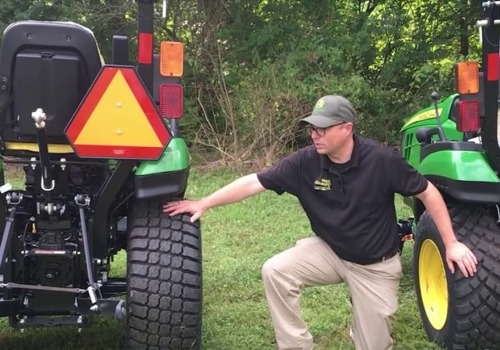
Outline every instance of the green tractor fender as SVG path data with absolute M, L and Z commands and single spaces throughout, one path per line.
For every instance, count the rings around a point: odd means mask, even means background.
M 500 179 L 492 168 L 486 156 L 482 145 L 471 142 L 465 142 L 450 141 L 430 144 L 423 147 L 420 155 L 421 160 L 418 168 L 419 172 L 429 180 L 441 191 L 453 198 L 457 200 L 465 202 L 488 203 L 496 203 L 500 202 Z
M 146 199 L 156 197 L 170 198 L 183 197 L 187 184 L 190 166 L 190 159 L 188 149 L 184 139 L 175 137 L 171 139 L 160 158 L 154 161 L 141 161 L 135 171 L 135 196 L 139 199 Z

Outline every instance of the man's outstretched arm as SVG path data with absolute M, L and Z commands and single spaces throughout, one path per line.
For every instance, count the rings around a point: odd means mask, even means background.
M 235 203 L 261 192 L 265 190 L 265 188 L 261 183 L 255 173 L 241 177 L 206 197 L 199 200 L 184 200 L 174 201 L 167 203 L 163 206 L 163 211 L 172 216 L 188 212 L 192 214 L 190 221 L 193 222 L 199 219 L 208 209 L 228 204 Z

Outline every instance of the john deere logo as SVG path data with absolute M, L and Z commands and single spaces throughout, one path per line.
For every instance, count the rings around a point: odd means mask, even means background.
M 325 102 L 323 99 L 319 99 L 321 100 L 318 100 L 314 108 L 314 111 L 318 110 L 322 110 L 324 106 Z
M 330 179 L 326 179 L 322 178 L 323 179 L 316 180 L 314 183 L 314 189 L 320 191 L 327 191 L 331 190 L 331 183 Z

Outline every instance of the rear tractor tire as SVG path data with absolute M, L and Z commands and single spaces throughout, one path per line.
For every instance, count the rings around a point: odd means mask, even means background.
M 430 340 L 450 350 L 467 350 L 500 349 L 500 231 L 490 207 L 458 204 L 449 208 L 454 230 L 459 240 L 471 248 L 478 260 L 477 272 L 474 276 L 466 278 L 456 265 L 454 275 L 450 271 L 446 262 L 444 246 L 437 229 L 428 213 L 424 212 L 418 224 L 414 250 L 414 269 L 417 299 L 424 327 Z
M 127 316 L 126 343 L 128 349 L 167 349 L 176 350 L 191 349 L 195 350 L 200 349 L 201 343 L 202 283 L 201 252 L 201 240 L 199 222 L 191 224 L 187 215 L 170 217 L 162 212 L 162 201 L 150 201 L 136 203 L 129 218 L 127 265 Z

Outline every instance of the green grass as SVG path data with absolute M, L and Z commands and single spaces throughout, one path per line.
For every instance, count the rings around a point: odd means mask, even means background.
M 294 245 L 298 239 L 311 235 L 308 222 L 296 199 L 288 195 L 278 196 L 271 192 L 265 192 L 257 196 L 229 206 L 216 208 L 206 213 L 202 220 L 203 254 L 203 350 L 269 350 L 276 349 L 270 318 L 266 306 L 260 272 L 262 264 L 271 256 Z M 39 349 L 119 349 L 123 347 L 123 326 L 117 321 L 100 318 L 80 334 L 73 328 L 45 329 L 30 329 L 23 333 L 11 330 L 6 321 L 0 321 L 0 348 L 14 350 L 35 347 Z M 348 295 L 344 284 L 305 289 L 301 300 L 303 315 L 309 325 L 317 346 L 314 350 L 354 350 L 348 335 L 351 315 Z M 416 304 L 412 274 L 412 243 L 408 241 L 405 245 L 403 256 L 404 277 L 401 282 L 400 307 L 395 317 L 394 334 L 396 343 L 395 350 L 430 350 L 439 348 L 426 340 Z M 239 176 L 232 171 L 193 171 L 186 197 L 197 198 L 206 195 Z M 124 275 L 124 254 L 119 254 L 113 267 L 113 274 Z M 408 217 L 410 213 L 399 197 L 396 203 L 400 217 Z

